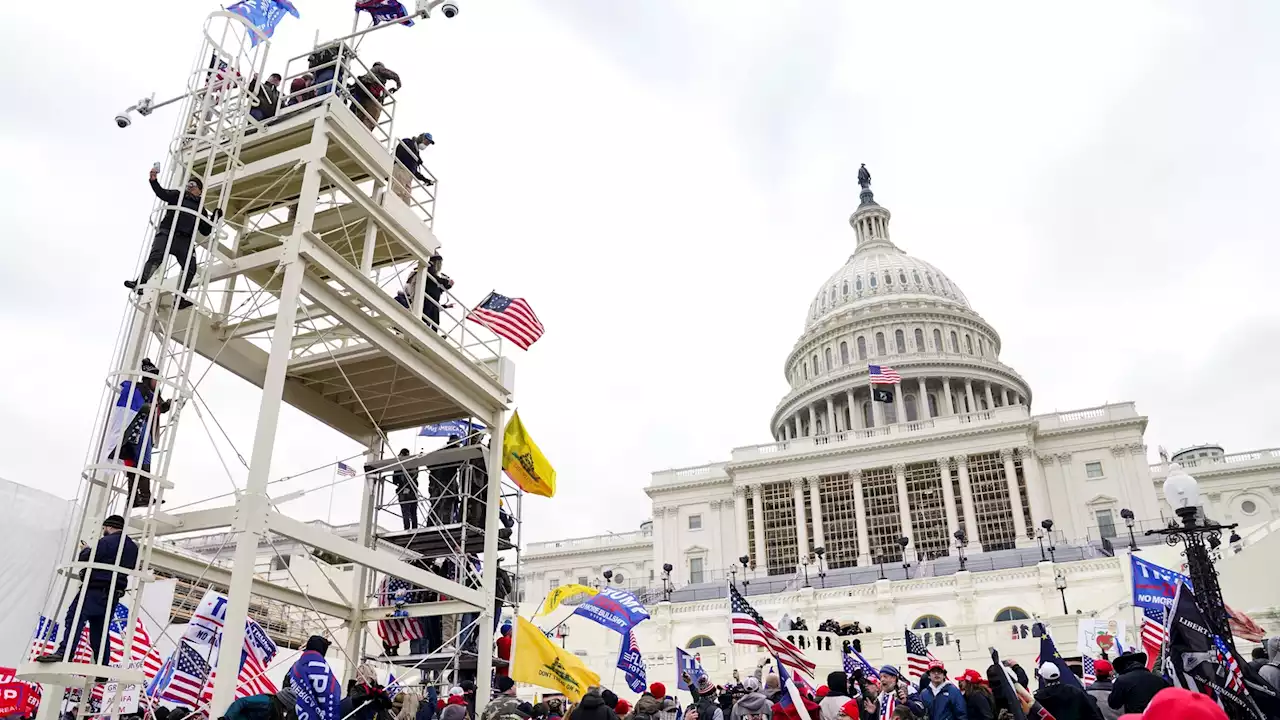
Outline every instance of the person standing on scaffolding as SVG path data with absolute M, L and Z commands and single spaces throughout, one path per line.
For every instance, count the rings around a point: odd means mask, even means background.
M 395 487 L 401 511 L 404 530 L 416 529 L 418 525 L 417 513 L 419 500 L 419 492 L 418 483 L 416 478 L 417 470 L 410 471 L 405 469 L 402 465 L 398 465 L 392 476 L 392 480 Z M 409 458 L 410 452 L 406 447 L 399 451 L 398 457 L 402 463 Z
M 404 138 L 397 144 L 395 152 L 396 160 L 393 170 L 393 191 L 407 204 L 411 204 L 411 184 L 412 178 L 416 178 L 425 186 L 429 187 L 434 184 L 433 180 L 423 174 L 420 169 L 422 164 L 421 153 L 434 143 L 431 133 L 423 133 L 414 138 Z
M 379 62 L 375 62 L 368 73 L 358 77 L 351 89 L 353 99 L 351 108 L 368 130 L 373 130 L 380 117 L 384 98 L 390 93 L 396 92 L 403 86 L 399 75 Z M 388 89 L 386 82 L 396 82 L 396 87 Z
M 427 280 L 424 288 L 423 311 L 423 319 L 433 330 L 438 328 L 441 308 L 453 307 L 451 304 L 441 304 L 440 300 L 444 291 L 452 288 L 454 284 L 451 278 L 441 272 L 443 257 L 436 253 L 429 260 L 427 266 Z M 415 292 L 419 276 L 419 272 L 415 269 L 410 275 L 407 281 L 404 293 L 398 294 L 396 299 L 402 306 L 409 308 L 411 299 Z
M 157 269 L 161 268 L 166 258 L 166 254 L 173 255 L 181 268 L 185 268 L 185 274 L 180 291 L 185 294 L 194 280 L 196 264 L 192 249 L 193 234 L 198 230 L 201 235 L 209 235 L 213 229 L 211 223 L 216 223 L 222 216 L 222 209 L 215 209 L 211 215 L 206 215 L 202 209 L 203 182 L 197 177 L 191 177 L 188 181 L 184 192 L 164 188 L 157 182 L 159 167 L 152 167 L 149 176 L 150 185 L 156 197 L 166 202 L 169 206 L 161 220 L 152 244 L 151 250 L 138 280 L 125 280 L 124 285 L 141 295 L 143 286 Z M 193 304 L 189 299 L 182 297 L 176 308 L 183 309 Z
M 117 445 L 111 449 L 109 457 L 118 460 L 126 466 L 150 473 L 151 455 L 154 444 L 155 428 L 151 421 L 154 408 L 157 421 L 160 414 L 169 412 L 171 402 L 159 396 L 156 387 L 156 378 L 144 377 L 138 383 L 126 380 L 121 383 L 121 389 L 116 408 L 136 409 L 132 417 L 124 427 Z M 132 497 L 131 508 L 147 507 L 151 500 L 150 478 L 135 472 L 127 472 L 128 484 L 128 496 Z M 142 372 L 158 375 L 159 370 L 150 359 L 144 358 L 141 364 Z

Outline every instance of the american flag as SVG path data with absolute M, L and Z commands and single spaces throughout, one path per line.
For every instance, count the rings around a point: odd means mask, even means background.
M 28 660 L 31 661 L 40 656 L 54 653 L 57 649 L 57 641 L 59 625 L 45 616 L 41 615 L 31 643 Z
M 1141 638 L 1143 649 L 1148 658 L 1148 669 L 1152 668 L 1160 655 L 1166 639 L 1165 618 L 1165 609 L 1155 607 L 1144 607 L 1141 631 Z
M 355 477 L 356 471 L 351 467 L 342 462 L 337 462 L 337 475 L 343 477 Z
M 194 708 L 211 700 L 214 672 L 209 662 L 185 642 L 180 642 L 177 651 L 177 658 L 172 677 L 163 692 L 162 698 Z
M 805 658 L 796 646 L 779 635 L 776 628 L 762 618 L 731 583 L 729 589 L 731 604 L 731 643 L 758 646 L 767 648 L 771 654 L 776 656 L 780 664 L 790 667 L 800 673 L 811 675 L 816 671 L 816 665 Z
M 509 340 L 522 349 L 527 349 L 542 336 L 544 329 L 533 310 L 523 298 L 509 298 L 492 291 L 489 296 L 466 317 L 471 320 L 487 327 L 499 335 Z
M 422 639 L 424 635 L 421 624 L 416 618 L 392 618 L 378 621 L 377 633 L 384 643 L 398 647 L 402 643 L 417 639 Z M 380 605 L 385 606 L 396 604 L 396 595 L 402 591 L 406 595 L 411 591 L 412 586 L 409 582 L 399 578 L 388 577 L 383 580 L 379 593 Z
M 842 658 L 843 668 L 846 674 L 852 675 L 857 668 L 861 667 L 868 677 L 873 677 L 879 672 L 857 649 L 850 647 L 847 653 L 844 654 Z
M 880 711 L 879 714 L 883 720 L 892 720 L 896 706 L 896 692 L 886 692 L 881 695 Z
M 1082 655 L 1082 679 L 1086 685 L 1096 681 L 1096 673 L 1094 659 L 1088 655 Z
M 869 365 L 868 368 L 871 384 L 897 384 L 901 382 L 902 378 L 896 370 L 890 367 L 875 365 Z
M 278 651 L 277 646 L 256 621 L 247 620 L 245 639 L 237 682 L 236 697 L 275 693 L 279 690 L 266 675 L 267 667 Z
M 393 673 L 390 672 L 387 685 L 385 687 L 385 691 L 388 696 L 389 697 L 394 699 L 401 691 L 401 687 Z
M 88 626 L 86 622 L 82 627 L 81 633 L 78 639 L 73 656 L 72 662 L 79 663 L 93 664 L 95 659 L 95 652 L 91 648 L 91 640 Z
M 917 680 L 927 672 L 929 662 L 936 659 L 927 649 L 920 637 L 913 633 L 909 629 L 905 629 L 905 645 L 907 657 L 907 673 L 910 678 Z
M 158 650 L 154 647 L 140 616 L 135 618 L 133 636 L 130 655 L 131 660 L 142 661 L 144 674 L 149 681 L 155 677 L 162 665 Z M 109 662 L 113 664 L 123 664 L 125 630 L 129 612 L 124 603 L 117 603 L 109 627 Z
M 1215 635 L 1214 640 L 1217 662 L 1226 669 L 1227 677 L 1227 689 L 1237 692 L 1245 693 L 1245 685 L 1242 673 L 1233 653 L 1228 649 L 1222 639 Z

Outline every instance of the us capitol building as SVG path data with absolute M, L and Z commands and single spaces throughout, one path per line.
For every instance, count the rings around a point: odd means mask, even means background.
M 1001 361 L 1002 338 L 971 305 L 957 283 L 934 266 L 903 251 L 890 236 L 890 211 L 876 202 L 864 170 L 860 205 L 849 219 L 857 244 L 852 256 L 818 288 L 784 368 L 790 388 L 770 417 L 771 443 L 734 448 L 726 461 L 653 473 L 648 492 L 653 518 L 635 531 L 530 544 L 523 555 L 521 572 L 526 614 L 554 586 L 570 583 L 623 586 L 642 595 L 654 616 L 636 632 L 653 679 L 674 682 L 673 647 L 694 648 L 716 681 L 754 667 L 754 649 L 729 645 L 725 581 L 733 578 L 767 619 L 803 616 L 810 631 L 798 633 L 823 676 L 841 661 L 817 627 L 826 618 L 872 626 L 859 638 L 870 661 L 903 663 L 902 627 L 929 629 L 934 653 L 950 666 L 983 668 L 990 645 L 1029 664 L 1039 649 L 1024 627 L 1037 618 L 1048 624 L 1065 656 L 1073 651 L 1080 618 L 1117 621 L 1126 644 L 1138 642 L 1129 589 L 1130 526 L 1145 559 L 1178 569 L 1179 550 L 1145 541 L 1143 530 L 1166 526 L 1173 516 L 1160 491 L 1171 461 L 1181 463 L 1201 484 L 1205 514 L 1222 523 L 1240 523 L 1240 540 L 1222 549 L 1219 567 L 1227 600 L 1272 631 L 1280 630 L 1280 584 L 1253 580 L 1267 555 L 1280 548 L 1280 449 L 1228 455 L 1215 444 L 1186 449 L 1149 466 L 1145 438 L 1147 418 L 1130 402 L 1049 414 L 1032 413 L 1033 389 L 1024 377 Z M 574 619 L 562 639 L 607 679 L 616 659 L 618 636 L 586 620 Z M 888 366 L 901 375 L 889 403 L 872 401 L 868 365 Z

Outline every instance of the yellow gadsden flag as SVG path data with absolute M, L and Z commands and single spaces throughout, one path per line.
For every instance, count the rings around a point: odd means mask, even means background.
M 525 492 L 546 497 L 553 497 L 556 489 L 556 474 L 554 469 L 541 452 L 522 424 L 517 411 L 513 414 L 504 431 L 503 446 L 503 468 L 507 475 Z
M 578 584 L 559 585 L 550 591 L 544 600 L 542 609 L 537 616 L 545 616 L 557 608 L 564 600 L 579 594 L 585 594 L 592 597 L 600 591 L 591 587 Z
M 585 666 L 581 660 L 572 653 L 554 644 L 539 628 L 523 618 L 517 616 L 510 676 L 515 681 L 529 683 L 542 688 L 563 693 L 571 702 L 579 702 L 589 687 L 600 684 L 600 677 Z

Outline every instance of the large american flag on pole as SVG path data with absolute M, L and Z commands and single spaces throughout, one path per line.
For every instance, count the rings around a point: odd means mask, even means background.
M 927 672 L 929 662 L 936 659 L 928 650 L 919 636 L 913 633 L 908 629 L 904 629 L 905 635 L 905 644 L 907 659 L 907 673 L 909 677 L 916 681 Z
M 168 700 L 194 708 L 212 699 L 213 669 L 209 662 L 184 641 L 179 643 L 176 652 L 176 661 L 172 676 L 162 694 L 162 699 Z
M 1164 608 L 1147 606 L 1143 608 L 1143 616 L 1141 630 L 1141 642 L 1148 659 L 1148 669 L 1152 669 L 1159 658 L 1166 639 L 1165 612 Z
M 779 663 L 791 668 L 797 672 L 813 676 L 817 665 L 805 658 L 803 654 L 795 645 L 779 635 L 777 629 L 762 618 L 756 610 L 748 603 L 731 583 L 729 589 L 731 616 L 730 614 L 731 630 L 730 639 L 733 644 L 752 645 L 767 648 L 769 652 L 777 657 Z
M 142 669 L 148 681 L 155 677 L 162 665 L 158 650 L 154 646 L 140 617 L 135 617 L 134 630 L 131 646 L 130 659 L 136 661 L 142 661 Z M 109 660 L 110 664 L 124 663 L 124 641 L 129 613 L 128 608 L 122 603 L 117 603 L 109 627 Z
M 378 622 L 377 631 L 379 638 L 386 644 L 396 646 L 409 641 L 425 637 L 421 623 L 415 618 L 390 618 Z M 400 578 L 388 577 L 382 581 L 379 593 L 380 605 L 389 606 L 397 603 L 397 594 L 407 596 L 412 589 L 412 584 Z
M 491 291 L 488 297 L 466 317 L 470 320 L 485 326 L 500 336 L 509 340 L 525 351 L 544 334 L 544 328 L 528 303 L 523 298 L 510 298 Z
M 896 384 L 900 383 L 902 379 L 899 373 L 894 369 L 887 366 L 873 365 L 869 365 L 868 368 L 871 384 Z

